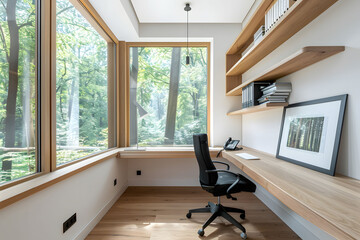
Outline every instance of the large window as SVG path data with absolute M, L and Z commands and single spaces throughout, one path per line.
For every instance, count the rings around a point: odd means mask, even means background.
M 106 40 L 102 31 L 98 26 L 94 26 L 67 0 L 57 0 L 56 15 L 56 107 L 56 166 L 60 165 L 83 157 L 87 155 L 116 146 L 114 136 L 115 130 L 113 118 L 114 118 L 114 72 L 109 70 L 113 70 L 115 45 L 113 43 Z
M 31 0 L 2 0 L 0 6 L 0 116 L 0 184 L 15 179 L 32 174 L 38 171 L 39 167 L 37 155 L 38 146 L 37 129 L 37 98 L 38 92 L 37 67 L 38 63 L 37 58 L 37 20 L 38 12 L 37 1 Z
M 195 133 L 206 133 L 208 124 L 207 120 L 208 92 L 208 47 L 189 47 L 190 60 L 190 64 L 186 65 L 185 59 L 186 53 L 186 47 L 141 47 L 133 46 L 129 48 L 130 62 L 130 145 L 150 146 L 173 145 L 192 145 L 192 135 Z
M 117 52 L 124 54 L 125 45 L 118 40 L 88 1 L 72 0 L 0 0 L 0 191 L 31 179 L 74 163 L 117 146 L 117 123 L 123 132 L 124 127 L 117 119 L 117 108 L 123 106 L 116 103 L 118 89 L 117 80 L 121 75 L 117 76 L 116 69 L 120 69 L 116 62 Z M 96 157 L 88 161 L 97 161 Z

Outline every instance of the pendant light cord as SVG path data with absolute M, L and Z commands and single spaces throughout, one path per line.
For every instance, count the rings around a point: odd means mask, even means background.
M 189 19 L 188 16 L 189 12 L 191 9 L 190 5 L 191 4 L 187 3 L 184 9 L 187 13 L 186 24 L 186 50 L 187 54 L 186 59 L 186 65 L 189 65 L 190 64 L 189 49 L 189 25 L 188 27 L 189 23 Z
M 189 51 L 188 42 L 189 44 L 188 35 L 188 15 L 189 11 L 187 11 L 187 56 L 189 56 Z

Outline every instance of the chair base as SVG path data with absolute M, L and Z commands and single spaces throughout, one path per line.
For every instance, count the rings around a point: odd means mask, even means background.
M 191 218 L 192 213 L 204 213 L 211 212 L 212 214 L 209 219 L 205 222 L 201 229 L 198 232 L 199 235 L 202 236 L 204 235 L 204 229 L 219 216 L 223 217 L 231 223 L 242 231 L 241 238 L 246 239 L 246 229 L 227 212 L 233 212 L 240 213 L 240 217 L 241 219 L 245 219 L 245 210 L 236 208 L 228 207 L 226 207 L 219 203 L 217 204 L 208 201 L 208 205 L 204 208 L 193 209 L 189 210 L 189 211 L 186 216 L 187 218 Z

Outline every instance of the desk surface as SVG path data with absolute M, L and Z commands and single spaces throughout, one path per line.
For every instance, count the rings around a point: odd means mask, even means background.
M 324 174 L 278 159 L 271 155 L 254 150 L 246 148 L 242 151 L 230 152 L 223 152 L 223 157 L 227 159 L 235 165 L 291 209 L 298 214 L 338 239 L 360 239 L 360 181 L 355 179 L 339 175 L 334 177 Z M 235 155 L 241 152 L 245 152 L 251 154 L 260 158 L 260 160 L 245 160 Z

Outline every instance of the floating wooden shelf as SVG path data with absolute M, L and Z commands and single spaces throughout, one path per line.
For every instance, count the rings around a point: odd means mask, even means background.
M 244 50 L 245 50 L 247 44 L 249 44 L 248 42 L 250 38 L 252 38 L 255 33 L 259 28 L 260 26 L 264 24 L 265 20 L 265 13 L 267 9 L 271 4 L 274 0 L 263 0 L 251 18 L 242 30 L 241 32 L 234 42 L 231 47 L 227 52 L 228 55 L 235 54 Z
M 228 116 L 237 115 L 241 115 L 256 112 L 265 111 L 277 108 L 281 108 L 286 106 L 289 104 L 287 103 L 267 103 L 259 105 L 252 107 L 250 107 L 235 111 L 227 113 Z
M 242 88 L 253 82 L 258 81 L 264 81 L 275 80 L 295 72 L 331 56 L 345 50 L 345 46 L 308 46 L 310 47 L 305 47 L 290 56 L 282 61 L 276 64 L 257 76 L 243 83 L 226 93 L 227 96 L 238 96 L 242 94 Z
M 245 72 L 253 66 L 300 30 L 337 1 L 338 0 L 298 0 L 271 29 L 266 33 L 263 40 L 253 48 L 253 50 L 234 64 L 232 68 L 227 72 L 226 77 L 240 75 Z M 238 49 L 240 42 L 235 42 L 233 46 L 229 50 Z M 262 4 L 266 5 L 268 1 L 264 0 L 258 9 L 258 11 L 263 9 Z M 251 19 L 252 21 L 256 21 L 258 19 Z M 261 15 L 258 12 L 254 15 Z M 266 12 L 261 12 L 263 16 Z M 241 34 L 245 36 L 245 33 Z M 233 52 L 232 50 L 227 52 Z
M 226 92 L 230 91 L 242 83 L 242 74 L 248 70 L 279 46 L 299 31 L 323 12 L 335 3 L 338 0 L 297 0 L 292 6 L 280 19 L 265 35 L 262 41 L 255 46 L 247 55 L 242 58 L 243 51 L 250 45 L 253 40 L 253 35 L 256 31 L 264 22 L 265 13 L 272 1 L 270 0 L 263 0 L 249 21 L 228 51 L 226 55 Z

